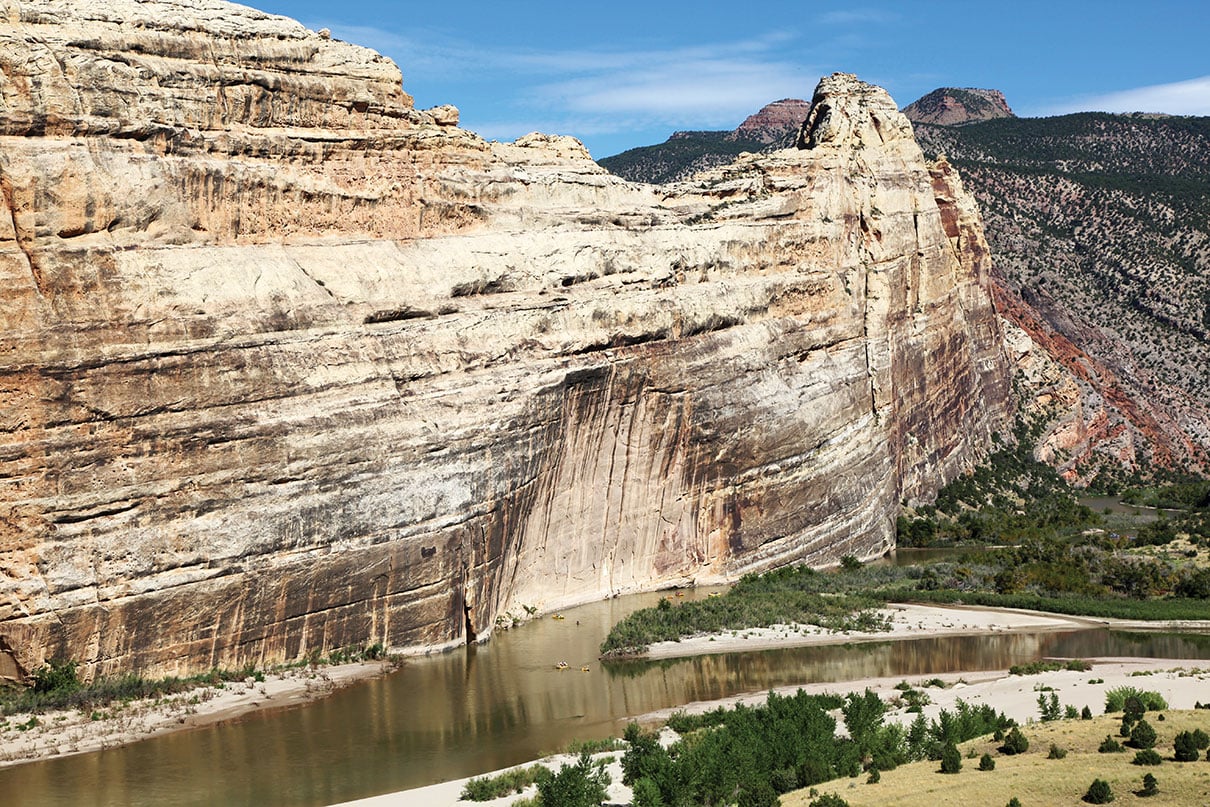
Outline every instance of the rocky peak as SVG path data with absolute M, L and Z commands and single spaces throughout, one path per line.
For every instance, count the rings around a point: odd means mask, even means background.
M 728 140 L 756 141 L 768 145 L 779 143 L 784 144 L 792 141 L 800 129 L 810 110 L 810 103 L 804 100 L 787 98 L 776 101 L 766 105 L 757 112 L 747 118 L 732 132 L 727 135 Z
M 912 122 L 942 125 L 960 125 L 999 118 L 1016 117 L 1001 91 L 992 89 L 960 88 L 938 88 L 904 108 L 903 112 Z
M 848 143 L 857 147 L 882 144 L 897 140 L 914 138 L 908 121 L 898 110 L 892 98 L 884 89 L 859 80 L 854 74 L 834 73 L 821 79 L 814 94 L 809 114 L 801 129 L 797 144 L 798 148 L 815 148 L 822 145 L 840 146 Z

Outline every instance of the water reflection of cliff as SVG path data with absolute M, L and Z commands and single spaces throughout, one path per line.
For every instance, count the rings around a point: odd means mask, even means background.
M 999 669 L 1041 657 L 1145 656 L 1210 659 L 1210 636 L 1172 634 L 1163 635 L 1089 630 L 1055 633 L 943 637 L 599 665 L 596 648 L 611 624 L 634 608 L 655 603 L 654 594 L 603 602 L 570 611 L 563 620 L 543 619 L 493 638 L 489 644 L 412 662 L 390 677 L 358 686 L 301 709 L 251 717 L 241 723 L 154 739 L 128 748 L 0 771 L 0 791 L 18 795 L 15 804 L 74 805 L 259 803 L 264 804 L 323 804 L 470 775 L 521 762 L 564 747 L 571 740 L 608 736 L 621 730 L 625 717 L 677 705 L 799 683 L 841 681 L 880 676 L 922 677 L 935 673 Z M 557 662 L 566 660 L 570 670 L 556 671 Z
M 975 637 L 946 637 L 818 647 L 808 647 L 650 662 L 630 662 L 609 667 L 610 673 L 623 677 L 644 679 L 654 667 L 675 673 L 672 677 L 683 682 L 685 700 L 714 699 L 729 694 L 797 683 L 844 681 L 869 677 L 906 676 L 973 670 L 1000 669 L 1015 663 L 1051 653 L 1047 648 L 1068 634 L 1000 634 Z M 730 693 L 719 692 L 719 686 L 728 689 Z

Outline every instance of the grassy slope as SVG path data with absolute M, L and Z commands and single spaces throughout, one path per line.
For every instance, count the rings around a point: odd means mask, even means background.
M 1098 717 L 1090 721 L 1072 720 L 1027 725 L 1023 730 L 1031 744 L 1025 755 L 1004 756 L 989 737 L 962 744 L 963 766 L 960 774 L 941 775 L 937 761 L 914 763 L 881 774 L 881 782 L 867 785 L 865 777 L 838 780 L 817 786 L 819 793 L 836 792 L 853 807 L 900 805 L 907 807 L 1000 807 L 1015 795 L 1024 807 L 1047 805 L 1078 805 L 1094 778 L 1107 779 L 1116 797 L 1113 805 L 1199 805 L 1210 801 L 1210 763 L 1203 758 L 1196 762 L 1182 763 L 1172 762 L 1172 742 L 1176 732 L 1200 728 L 1210 732 L 1210 710 L 1170 711 L 1163 722 L 1150 712 L 1146 718 L 1159 734 L 1155 750 L 1166 760 L 1158 767 L 1133 766 L 1134 749 L 1118 754 L 1099 754 L 1096 749 L 1107 733 L 1117 738 L 1121 714 Z M 1145 799 L 1134 796 L 1147 772 L 1158 779 L 1159 794 Z M 782 807 L 807 807 L 811 800 L 806 789 L 781 796 Z M 990 752 L 997 762 L 994 772 L 978 771 L 978 756 Z M 1063 760 L 1046 759 L 1052 742 L 1069 751 Z M 965 753 L 973 747 L 977 756 L 968 760 Z

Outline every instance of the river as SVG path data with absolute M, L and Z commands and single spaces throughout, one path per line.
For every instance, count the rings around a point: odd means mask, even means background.
M 687 703 L 798 683 L 1003 668 L 1045 656 L 1147 656 L 1210 659 L 1210 636 L 1162 635 L 1091 630 L 937 638 L 738 653 L 654 662 L 597 663 L 597 647 L 611 625 L 631 610 L 655 604 L 659 594 L 614 599 L 569 610 L 561 621 L 548 617 L 496 635 L 486 644 L 409 662 L 388 677 L 359 684 L 302 707 L 250 715 L 236 722 L 161 736 L 129 746 L 0 770 L 0 790 L 7 806 L 97 805 L 322 805 L 467 776 L 526 761 L 565 747 L 569 741 L 620 734 L 626 717 Z M 567 672 L 554 669 L 559 660 L 571 665 Z

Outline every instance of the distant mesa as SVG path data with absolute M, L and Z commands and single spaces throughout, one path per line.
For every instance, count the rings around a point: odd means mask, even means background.
M 667 183 L 685 179 L 701 171 L 730 163 L 743 152 L 764 152 L 792 146 L 810 110 L 810 102 L 799 99 L 782 99 L 766 105 L 731 131 L 676 131 L 665 143 L 635 148 L 598 161 L 601 165 L 616 175 L 633 181 Z
M 902 112 L 914 123 L 955 126 L 1001 118 L 1016 117 L 1001 91 L 990 89 L 962 88 L 938 88 L 903 108 Z
M 782 99 L 766 105 L 761 110 L 745 119 L 736 129 L 727 135 L 727 139 L 733 141 L 753 141 L 768 145 L 776 144 L 783 145 L 793 141 L 807 117 L 810 110 L 810 102 L 800 99 Z

